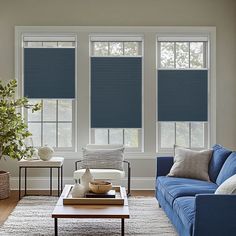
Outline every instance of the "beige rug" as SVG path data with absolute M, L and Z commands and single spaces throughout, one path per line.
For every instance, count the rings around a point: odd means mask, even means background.
M 20 235 L 24 236 L 31 235 L 53 235 L 54 231 L 54 221 L 50 216 L 57 201 L 57 197 L 33 196 L 28 197 L 24 197 L 18 204 L 12 213 L 2 227 L 0 227 L 0 235 L 5 236 L 12 235 L 16 236 Z M 173 227 L 164 213 L 159 207 L 155 198 L 129 198 L 130 215 L 131 215 L 130 219 L 125 220 L 125 235 L 134 236 L 174 236 L 178 235 L 174 231 Z M 59 235 L 64 236 L 70 236 L 74 235 L 83 236 L 120 236 L 120 220 L 114 219 L 70 219 L 58 219 L 59 229 Z

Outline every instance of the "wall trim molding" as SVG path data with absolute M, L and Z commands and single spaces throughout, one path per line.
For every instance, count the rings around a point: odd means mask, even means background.
M 131 180 L 131 189 L 134 190 L 154 190 L 155 188 L 155 178 L 153 177 L 132 177 Z M 27 190 L 49 190 L 49 178 L 45 177 L 28 177 L 27 180 Z M 18 177 L 11 177 L 10 182 L 11 190 L 18 190 Z M 67 184 L 74 184 L 73 179 L 69 177 L 66 177 L 62 180 L 64 181 L 64 185 Z M 117 181 L 111 181 L 116 185 L 120 184 L 126 187 L 127 183 L 127 179 L 122 179 L 121 182 Z M 53 189 L 57 190 L 57 178 L 53 178 Z M 24 188 L 24 181 L 22 177 L 22 191 Z

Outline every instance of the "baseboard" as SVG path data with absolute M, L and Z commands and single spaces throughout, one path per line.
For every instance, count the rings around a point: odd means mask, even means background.
M 134 190 L 154 190 L 155 188 L 155 179 L 150 177 L 132 177 L 131 180 L 131 189 Z M 30 190 L 44 190 L 49 189 L 49 178 L 43 177 L 28 177 L 27 180 L 27 189 Z M 14 190 L 18 190 L 18 178 L 16 177 L 11 177 L 10 183 L 11 185 L 11 189 Z M 120 181 L 111 181 L 116 185 L 120 184 L 123 186 L 127 186 L 127 179 L 123 179 Z M 63 179 L 63 183 L 66 184 L 72 184 L 74 183 L 73 179 L 68 177 L 64 177 Z M 57 190 L 57 178 L 53 178 L 53 188 Z M 24 180 L 22 177 L 22 189 L 24 186 Z

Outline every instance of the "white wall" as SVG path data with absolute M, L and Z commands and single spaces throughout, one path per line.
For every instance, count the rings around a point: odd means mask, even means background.
M 72 0 L 68 1 L 58 0 L 23 0 L 19 1 L 15 0 L 0 0 L 0 78 L 6 81 L 14 77 L 14 28 L 16 25 L 47 26 L 79 25 L 90 26 L 196 26 L 216 26 L 217 32 L 216 57 L 216 76 L 217 74 L 216 89 L 217 97 L 216 101 L 217 107 L 216 114 L 216 141 L 228 147 L 236 149 L 236 95 L 235 91 L 236 85 L 236 17 L 236 2 L 233 0 L 161 0 L 95 0 Z M 131 159 L 135 187 L 138 188 L 138 183 L 143 183 L 150 184 L 150 186 L 142 186 L 149 188 L 152 184 L 152 180 L 155 174 L 155 160 L 150 158 L 146 160 Z M 0 168 L 10 171 L 14 179 L 18 173 L 15 161 L 2 161 L 0 163 Z M 65 164 L 65 174 L 66 180 L 70 181 L 72 174 L 72 170 L 74 166 L 73 160 L 67 160 Z M 42 178 L 46 176 L 47 172 L 39 170 L 32 170 L 29 175 Z M 153 150 L 153 138 L 150 138 L 149 142 L 145 144 L 149 150 Z M 153 137 L 153 130 L 147 129 L 145 135 Z M 150 88 L 150 100 L 155 97 L 154 89 Z

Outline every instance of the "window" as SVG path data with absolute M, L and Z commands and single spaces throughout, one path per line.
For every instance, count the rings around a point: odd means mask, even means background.
M 187 68 L 195 69 L 199 69 L 206 68 L 206 42 L 189 42 L 180 41 L 182 42 L 163 41 L 165 42 L 159 41 L 160 61 L 160 68 L 167 69 L 189 69 Z
M 118 128 L 116 129 L 112 128 L 114 129 L 95 128 L 97 129 L 92 129 L 92 143 L 101 144 L 122 144 L 129 148 L 138 148 L 142 145 L 140 144 L 141 138 L 141 129 L 128 129 L 130 128 L 123 129 Z
M 70 99 L 65 100 L 59 99 L 61 100 L 47 99 L 40 100 L 34 99 L 29 99 L 30 103 L 33 104 L 38 102 L 42 102 L 42 109 L 38 112 L 32 113 L 29 110 L 27 114 L 27 121 L 29 130 L 33 135 L 33 142 L 34 146 L 39 147 L 45 145 L 51 146 L 57 149 L 71 149 L 74 145 L 74 132 L 73 115 L 74 101 Z
M 157 144 L 158 150 L 170 152 L 174 144 L 175 144 L 196 149 L 207 148 L 208 146 L 208 73 L 207 38 L 200 39 L 197 37 L 189 39 L 179 37 L 176 39 L 169 37 L 159 37 L 158 40 L 158 81 L 158 113 L 157 115 L 158 119 L 157 124 L 158 140 Z
M 91 37 L 91 142 L 95 144 L 124 144 L 129 150 L 140 151 L 142 146 L 141 140 L 142 134 L 142 37 L 116 37 Z
M 25 96 L 29 98 L 30 103 L 35 104 L 33 103 L 42 102 L 42 108 L 39 112 L 31 113 L 31 111 L 25 111 L 25 117 L 29 130 L 32 134 L 33 141 L 33 145 L 37 147 L 48 145 L 53 147 L 59 151 L 71 151 L 75 150 L 75 65 L 75 37 L 54 37 L 28 36 L 24 38 L 24 82 L 23 87 Z
M 92 56 L 132 56 L 141 56 L 142 54 L 141 48 L 142 50 L 141 42 L 130 41 L 126 42 L 122 41 L 116 41 L 112 42 L 108 41 L 102 42 L 104 41 L 93 41 L 92 44 Z

